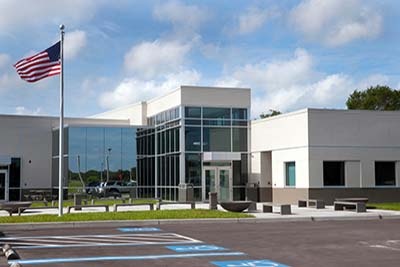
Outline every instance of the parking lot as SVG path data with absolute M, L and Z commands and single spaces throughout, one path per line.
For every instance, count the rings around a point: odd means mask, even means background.
M 116 262 L 119 266 L 265 266 L 397 266 L 400 261 L 400 243 L 399 220 L 367 220 L 363 221 L 290 222 L 258 223 L 218 223 L 155 225 L 151 226 L 138 226 L 120 227 L 112 224 L 108 227 L 99 228 L 51 229 L 3 232 L 0 243 L 10 243 L 21 257 L 19 261 L 22 266 L 108 266 Z

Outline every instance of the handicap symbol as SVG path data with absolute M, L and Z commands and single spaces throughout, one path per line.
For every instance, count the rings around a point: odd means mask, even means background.
M 184 247 L 176 249 L 179 250 L 186 250 L 201 251 L 218 250 L 222 250 L 223 248 L 215 246 L 205 245 L 201 245 L 197 246 L 191 246 L 184 248 Z
M 226 250 L 225 248 L 213 245 L 194 245 L 190 246 L 165 246 L 168 248 L 177 252 L 181 252 L 202 251 L 211 251 Z
M 210 262 L 213 263 L 213 264 L 221 267 L 289 267 L 269 260 L 243 260 L 241 261 L 230 261 Z

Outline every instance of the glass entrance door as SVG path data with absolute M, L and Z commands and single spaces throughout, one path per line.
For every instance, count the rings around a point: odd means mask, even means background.
M 0 170 L 0 201 L 8 201 L 8 174 L 7 170 Z
M 209 198 L 209 192 L 217 192 L 216 189 L 216 175 L 217 169 L 215 168 L 205 168 L 204 170 L 203 181 L 203 197 L 202 195 L 203 200 L 208 200 Z
M 202 187 L 202 197 L 203 201 L 208 201 L 209 197 L 209 192 L 218 192 L 218 201 L 228 201 L 232 200 L 232 172 L 231 167 L 220 167 L 208 166 L 203 168 Z

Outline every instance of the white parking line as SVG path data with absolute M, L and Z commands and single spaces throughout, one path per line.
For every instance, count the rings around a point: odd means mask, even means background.
M 152 260 L 174 258 L 186 258 L 199 257 L 222 256 L 242 256 L 247 254 L 241 252 L 212 252 L 208 253 L 201 253 L 179 254 L 175 254 L 153 255 L 131 256 L 116 256 L 94 257 L 68 258 L 53 258 L 37 259 L 33 259 L 17 260 L 9 261 L 9 264 L 16 262 L 22 265 L 30 265 L 60 263 L 86 262 L 107 261 L 133 260 Z
M 0 243 L 7 243 L 17 249 L 49 248 L 50 247 L 55 248 L 78 247 L 101 246 L 118 246 L 149 245 L 161 244 L 159 245 L 171 244 L 196 243 L 201 243 L 201 241 L 185 236 L 172 233 L 135 233 L 133 234 L 103 235 L 89 235 L 67 236 L 50 236 L 10 237 L 0 238 Z

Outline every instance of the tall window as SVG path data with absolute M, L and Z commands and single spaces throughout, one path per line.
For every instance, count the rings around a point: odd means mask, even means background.
M 375 184 L 378 186 L 391 186 L 396 185 L 396 179 L 395 162 L 375 162 Z
M 199 127 L 185 127 L 185 145 L 186 151 L 200 151 L 201 149 L 201 128 Z
M 323 163 L 323 174 L 324 186 L 344 186 L 345 184 L 345 173 L 344 162 L 342 161 L 326 161 L 324 162 Z
M 230 128 L 203 127 L 203 150 L 206 151 L 218 151 L 231 152 L 231 132 Z
M 286 181 L 286 186 L 295 186 L 296 184 L 296 177 L 295 166 L 295 162 L 287 162 L 285 163 Z

